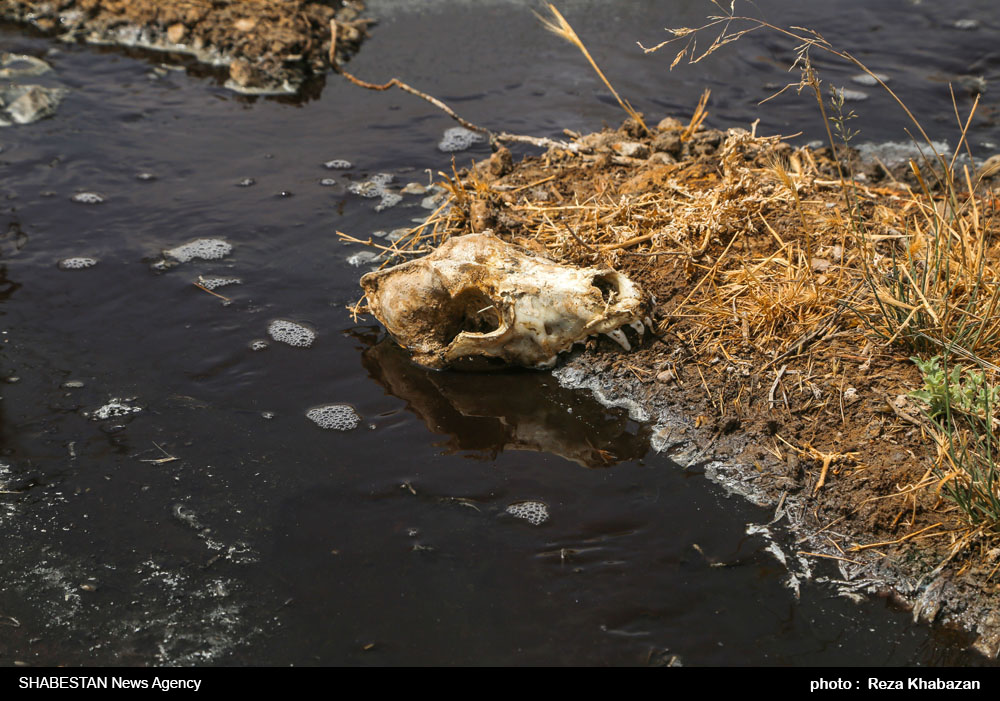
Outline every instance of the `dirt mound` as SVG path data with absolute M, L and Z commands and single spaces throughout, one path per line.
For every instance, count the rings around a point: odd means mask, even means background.
M 995 657 L 1000 639 L 996 574 L 1000 553 L 989 527 L 973 526 L 947 494 L 947 483 L 956 478 L 940 448 L 940 435 L 910 393 L 922 386 L 921 374 L 909 358 L 920 335 L 911 324 L 932 302 L 901 303 L 899 261 L 936 248 L 922 232 L 946 194 L 929 192 L 930 167 L 906 168 L 919 191 L 888 169 L 859 162 L 857 152 L 801 148 L 742 129 L 704 129 L 697 117 L 687 124 L 666 118 L 651 133 L 632 119 L 619 129 L 584 135 L 567 132 L 572 141 L 515 164 L 506 147 L 446 181 L 451 197 L 429 220 L 383 253 L 388 264 L 433 247 L 450 236 L 491 229 L 501 237 L 564 262 L 612 267 L 641 283 L 653 299 L 658 339 L 627 355 L 603 339 L 557 373 L 568 385 L 596 388 L 607 401 L 639 406 L 655 420 L 653 446 L 759 503 L 777 506 L 776 519 L 760 532 L 771 538 L 783 527 L 796 545 L 786 552 L 773 540 L 793 582 L 823 574 L 844 596 L 892 592 L 926 619 L 948 621 L 979 633 L 978 649 Z M 987 192 L 975 200 L 987 228 L 976 228 L 980 278 L 997 274 L 982 261 L 1000 259 L 1000 235 L 995 222 L 996 196 Z
M 364 5 L 358 0 L 243 0 L 239 2 L 214 2 L 210 0 L 62 0 L 54 3 L 31 0 L 0 0 L 0 18 L 29 23 L 41 30 L 94 44 L 108 44 L 188 54 L 209 65 L 228 66 L 230 78 L 226 86 L 247 93 L 294 93 L 308 76 L 326 73 L 333 60 L 344 61 L 357 50 L 371 21 L 359 17 Z

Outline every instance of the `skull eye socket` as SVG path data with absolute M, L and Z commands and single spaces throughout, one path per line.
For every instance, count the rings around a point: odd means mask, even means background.
M 592 281 L 592 286 L 598 289 L 601 295 L 602 300 L 607 304 L 613 303 L 614 299 L 621 296 L 620 289 L 616 273 L 608 273 L 595 276 Z
M 457 337 L 460 333 L 487 334 L 495 331 L 501 327 L 501 319 L 500 310 L 488 296 L 479 290 L 470 287 L 457 295 L 452 300 L 452 314 L 453 324 L 451 338 Z

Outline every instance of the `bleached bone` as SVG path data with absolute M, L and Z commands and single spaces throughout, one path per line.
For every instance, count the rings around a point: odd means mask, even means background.
M 626 350 L 629 346 L 619 327 L 641 321 L 647 310 L 642 291 L 624 275 L 607 268 L 577 268 L 555 262 L 484 232 L 451 238 L 430 255 L 384 270 L 366 274 L 361 280 L 370 309 L 399 344 L 411 350 L 417 363 L 441 369 L 461 359 L 488 357 L 527 367 L 548 367 L 554 364 L 558 354 L 593 334 L 621 334 Z

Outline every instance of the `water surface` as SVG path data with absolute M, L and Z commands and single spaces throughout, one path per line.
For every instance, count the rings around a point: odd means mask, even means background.
M 450 167 L 450 156 L 435 149 L 450 119 L 404 93 L 366 93 L 333 78 L 315 83 L 305 101 L 236 97 L 211 70 L 162 70 L 156 56 L 62 44 L 5 26 L 0 48 L 45 57 L 69 93 L 54 119 L 0 131 L 0 377 L 0 521 L 0 662 L 7 664 L 559 664 L 563 665 L 978 664 L 962 634 L 916 624 L 884 598 L 855 604 L 809 584 L 798 599 L 784 584 L 786 572 L 745 525 L 769 521 L 772 514 L 726 494 L 695 467 L 683 469 L 648 450 L 647 427 L 581 393 L 560 389 L 548 373 L 514 372 L 483 376 L 434 373 L 412 366 L 369 320 L 353 321 L 345 308 L 359 298 L 358 275 L 337 230 L 361 237 L 406 226 L 425 213 L 416 194 L 381 212 L 347 187 L 378 173 L 393 174 L 395 188 Z M 620 122 L 620 111 L 575 50 L 541 30 L 527 2 L 376 2 L 370 8 L 382 21 L 349 69 L 368 80 L 399 77 L 443 99 L 472 121 L 493 128 L 548 136 Z M 656 43 L 667 25 L 695 25 L 711 8 L 705 2 L 618 2 L 568 2 L 560 6 L 623 95 L 651 118 L 689 114 L 704 86 L 712 89 L 710 125 L 747 126 L 759 118 L 758 132 L 820 137 L 814 103 L 787 93 L 763 108 L 756 103 L 789 80 L 795 46 L 760 33 L 697 66 L 667 70 L 672 54 L 643 55 L 634 42 Z M 956 141 L 947 81 L 966 75 L 996 77 L 999 21 L 989 2 L 928 3 L 844 1 L 817 7 L 785 2 L 759 3 L 769 17 L 818 29 L 890 78 L 937 137 Z M 888 98 L 861 86 L 870 97 L 856 105 L 863 140 L 900 140 L 902 124 Z M 222 258 L 162 266 L 162 252 L 200 238 L 223 239 L 233 250 Z M 352 431 L 323 430 L 305 412 L 328 403 L 350 406 L 361 421 Z M 971 140 L 984 156 L 996 148 L 995 102 L 985 99 Z M 277 319 L 303 324 L 317 335 L 309 347 L 291 347 L 267 335 Z M 550 518 L 536 527 L 507 513 L 510 504 L 543 502 Z M 823 76 L 847 86 L 855 70 L 816 56 Z M 240 279 L 211 295 L 193 283 L 219 277 Z M 94 267 L 63 271 L 60 260 L 91 256 Z M 455 156 L 458 165 L 489 154 L 481 144 Z M 100 193 L 101 205 L 72 201 L 78 192 Z M 349 171 L 323 168 L 331 158 L 351 161 Z M 956 18 L 976 19 L 977 30 L 953 29 Z M 972 100 L 959 90 L 960 110 Z

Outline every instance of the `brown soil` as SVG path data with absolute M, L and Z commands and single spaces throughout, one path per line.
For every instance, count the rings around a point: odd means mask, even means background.
M 515 164 L 506 148 L 448 180 L 452 207 L 436 214 L 397 248 L 425 249 L 446 237 L 490 228 L 504 238 L 568 263 L 612 266 L 642 284 L 655 301 L 656 338 L 627 354 L 609 341 L 590 342 L 590 353 L 572 358 L 558 375 L 572 384 L 597 388 L 608 401 L 637 402 L 659 423 L 654 443 L 682 463 L 701 466 L 713 478 L 759 503 L 777 506 L 775 524 L 796 540 L 785 553 L 793 582 L 825 572 L 842 595 L 890 594 L 914 608 L 914 616 L 954 624 L 979 634 L 975 647 L 994 658 L 1000 645 L 1000 581 L 996 537 L 972 529 L 954 503 L 945 498 L 933 467 L 938 454 L 929 423 L 908 393 L 922 386 L 910 349 L 874 334 L 869 326 L 877 316 L 859 264 L 863 253 L 849 231 L 847 211 L 831 150 L 794 149 L 776 138 L 761 139 L 743 130 L 717 131 L 666 119 L 649 135 L 630 119 L 622 128 L 574 138 L 572 149 L 555 147 Z M 871 231 L 886 231 L 886 240 L 873 245 L 886 254 L 912 193 L 880 166 L 864 166 L 859 209 Z M 781 182 L 781 169 L 790 174 L 799 199 Z M 995 196 L 983 205 L 996 208 Z
M 343 61 L 356 51 L 372 21 L 359 18 L 364 4 L 359 0 L 244 0 L 237 2 L 201 0 L 0 0 L 0 18 L 32 24 L 42 31 L 97 44 L 109 44 L 191 54 L 204 63 L 228 66 L 230 78 L 228 86 L 244 92 L 294 92 L 310 75 L 323 75 L 331 66 L 331 29 L 336 26 L 336 60 Z

